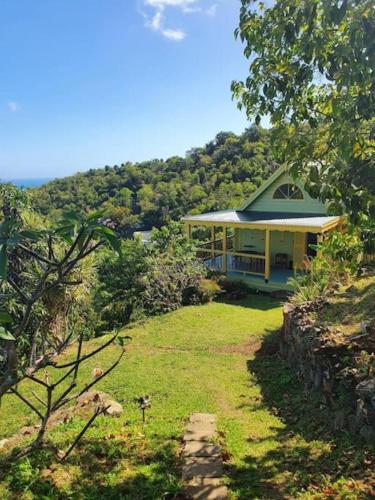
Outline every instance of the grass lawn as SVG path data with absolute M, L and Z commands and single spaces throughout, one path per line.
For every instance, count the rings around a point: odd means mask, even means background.
M 325 427 L 326 417 L 313 397 L 303 391 L 292 372 L 283 365 L 277 356 L 274 343 L 275 333 L 282 323 L 281 307 L 276 301 L 264 296 L 249 295 L 244 301 L 233 303 L 213 303 L 203 306 L 188 307 L 162 317 L 151 319 L 124 331 L 134 338 L 119 367 L 96 387 L 109 393 L 124 406 L 124 414 L 118 418 L 100 417 L 64 465 L 56 460 L 56 450 L 65 448 L 82 427 L 84 420 L 77 418 L 52 430 L 47 447 L 10 465 L 4 456 L 0 468 L 0 498 L 101 498 L 150 499 L 175 498 L 180 490 L 179 472 L 181 439 L 188 416 L 193 412 L 210 412 L 218 414 L 219 438 L 225 452 L 226 476 L 231 498 L 365 498 L 374 465 L 372 453 L 360 443 L 353 444 L 343 433 L 335 439 Z M 9 436 L 21 426 L 32 422 L 27 410 L 11 397 L 6 397 L 2 403 L 0 437 Z M 105 368 L 117 356 L 117 349 L 112 347 L 85 365 L 80 377 L 91 379 L 93 367 Z M 152 396 L 152 405 L 147 414 L 147 423 L 142 425 L 140 412 L 134 399 L 147 394 Z M 87 344 L 87 350 L 103 340 L 98 339 Z M 27 393 L 30 387 L 24 383 L 20 389 Z
M 329 304 L 324 308 L 322 316 L 318 319 L 332 326 L 339 328 L 341 332 L 346 335 L 359 334 L 361 331 L 361 323 L 373 321 L 374 317 L 375 291 L 375 276 L 359 278 L 349 287 L 343 287 L 337 294 L 330 298 Z

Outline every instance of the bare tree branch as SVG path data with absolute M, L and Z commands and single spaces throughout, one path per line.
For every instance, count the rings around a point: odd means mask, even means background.
M 99 347 L 93 351 L 79 359 L 78 362 L 80 363 L 90 358 L 98 353 L 108 346 L 113 343 L 118 336 L 120 332 L 116 332 L 116 334 L 110 338 L 107 342 L 103 344 Z M 55 368 L 60 369 L 66 368 L 76 364 L 77 360 L 70 362 L 60 365 L 54 365 Z
M 47 407 L 47 405 L 33 390 L 32 393 L 35 398 L 40 403 L 45 407 Z
M 50 385 L 43 381 L 31 375 L 27 374 L 26 373 L 25 377 L 45 387 L 46 388 L 50 388 Z
M 19 242 L 18 247 L 21 249 L 26 253 L 31 256 L 35 258 L 37 260 L 51 266 L 54 266 L 55 264 L 54 262 L 44 257 L 33 250 L 27 247 L 20 243 Z
M 27 296 L 20 288 L 10 276 L 8 276 L 8 281 L 9 285 L 13 288 L 20 297 L 22 301 L 26 304 L 28 303 L 30 299 Z
M 73 388 L 77 384 L 72 382 L 71 386 L 64 393 L 54 404 L 53 411 L 55 411 L 71 401 L 78 398 L 90 389 L 95 385 L 103 378 L 109 374 L 120 362 L 125 352 L 126 351 L 122 351 L 120 355 L 114 364 L 100 375 L 100 376 L 94 379 L 91 383 L 86 385 L 78 394 L 73 395 L 69 398 L 63 399 Z
M 93 423 L 97 417 L 104 413 L 108 409 L 108 405 L 107 407 L 97 407 L 93 415 L 83 428 L 79 434 L 77 436 L 74 441 L 68 449 L 60 460 L 65 461 L 88 429 Z
M 37 414 L 40 419 L 43 420 L 44 417 L 43 416 L 41 412 L 30 402 L 13 387 L 13 388 L 10 389 L 10 392 L 14 394 L 20 399 Z

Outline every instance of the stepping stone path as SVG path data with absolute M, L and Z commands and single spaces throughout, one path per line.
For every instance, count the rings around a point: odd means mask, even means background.
M 216 433 L 216 416 L 211 414 L 195 413 L 191 415 L 184 437 L 184 446 L 183 455 L 185 459 L 185 464 L 182 471 L 182 478 L 186 485 L 183 491 L 183 498 L 205 500 L 226 500 L 228 496 L 227 488 L 221 482 L 221 477 L 223 474 L 223 467 L 220 446 L 211 442 Z

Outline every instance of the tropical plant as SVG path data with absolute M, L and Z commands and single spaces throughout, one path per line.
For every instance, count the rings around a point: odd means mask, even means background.
M 316 257 L 306 259 L 304 269 L 300 270 L 294 277 L 289 278 L 288 282 L 293 288 L 293 294 L 288 301 L 295 305 L 311 301 L 325 294 L 331 284 L 330 266 L 326 259 Z
M 97 378 L 87 383 L 81 392 L 74 394 L 80 364 L 117 340 L 117 334 L 93 351 L 83 354 L 82 345 L 86 332 L 84 327 L 77 332 L 72 323 L 64 321 L 64 316 L 77 317 L 75 306 L 80 307 L 87 296 L 88 281 L 84 282 L 84 265 L 97 249 L 106 244 L 119 251 L 119 243 L 113 232 L 99 222 L 103 214 L 99 212 L 84 217 L 71 212 L 65 214 L 57 224 L 34 229 L 27 225 L 34 218 L 27 215 L 28 199 L 25 193 L 10 186 L 0 186 L 0 204 L 2 212 L 0 216 L 0 398 L 6 393 L 16 396 L 34 412 L 41 421 L 37 437 L 28 450 L 39 446 L 43 441 L 51 415 L 95 384 L 116 367 L 123 354 L 122 350 L 117 361 Z M 36 402 L 22 394 L 18 385 L 24 378 L 41 387 L 45 392 L 45 400 L 35 394 Z M 61 363 L 55 357 L 73 342 L 76 346 L 76 355 L 69 362 Z M 61 377 L 52 383 L 48 374 L 48 367 L 63 371 Z M 89 423 L 105 410 L 98 407 Z M 43 376 L 38 375 L 43 368 Z
M 364 245 L 357 231 L 353 228 L 349 228 L 347 232 L 343 233 L 339 231 L 334 231 L 330 233 L 325 237 L 324 241 L 317 245 L 317 251 L 321 254 L 322 258 L 327 260 L 330 265 L 333 272 L 340 278 L 356 274 L 360 268 L 362 255 L 363 255 Z
M 358 271 L 361 263 L 361 259 L 363 251 L 363 243 L 355 230 L 351 229 L 348 233 L 343 233 L 339 231 L 335 231 L 327 235 L 321 243 L 312 246 L 317 252 L 318 256 L 314 258 L 309 258 L 305 260 L 305 268 L 294 277 L 289 280 L 289 284 L 294 288 L 294 294 L 290 300 L 295 304 L 313 300 L 329 291 L 338 287 L 349 283 L 351 279 Z

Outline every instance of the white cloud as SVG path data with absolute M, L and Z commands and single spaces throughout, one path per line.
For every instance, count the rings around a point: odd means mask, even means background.
M 164 27 L 164 16 L 162 10 L 158 10 L 150 19 L 147 19 L 146 24 L 147 27 L 159 33 L 166 38 L 175 41 L 180 41 L 184 39 L 186 35 L 184 31 L 180 29 L 173 29 Z
M 145 4 L 158 9 L 163 9 L 166 7 L 170 6 L 175 7 L 184 8 L 190 5 L 198 2 L 200 0 L 145 0 Z
M 9 101 L 7 104 L 8 109 L 13 113 L 14 113 L 20 110 L 20 106 L 18 102 L 14 101 Z
M 205 12 L 208 16 L 213 17 L 216 15 L 218 5 L 217 4 L 213 4 L 208 8 L 207 8 Z
M 175 41 L 182 41 L 186 36 L 185 30 L 178 28 L 172 28 L 165 26 L 165 22 L 166 18 L 165 13 L 166 9 L 172 7 L 178 9 L 185 14 L 197 13 L 201 12 L 211 17 L 215 16 L 217 8 L 217 4 L 213 4 L 205 9 L 200 4 L 202 0 L 143 0 L 145 6 L 154 9 L 153 15 L 142 14 L 145 16 L 146 20 L 145 26 L 159 33 L 166 38 Z
M 150 28 L 151 28 L 156 31 L 157 31 L 161 30 L 162 18 L 162 12 L 160 11 L 158 11 L 152 18 L 149 24 Z
M 180 41 L 184 39 L 186 35 L 186 33 L 185 32 L 181 30 L 169 29 L 165 29 L 161 31 L 161 32 L 163 36 L 171 40 L 178 41 Z

